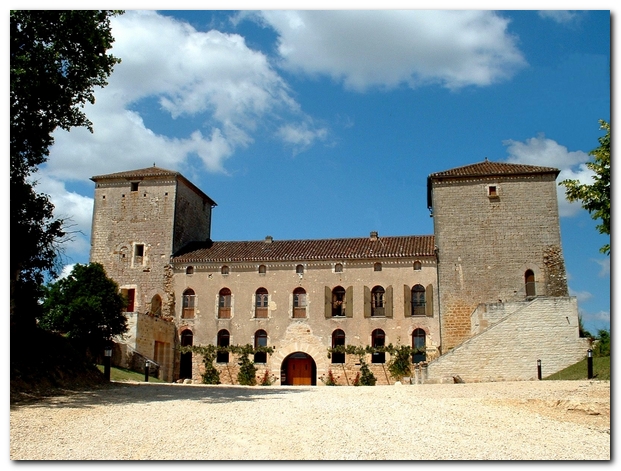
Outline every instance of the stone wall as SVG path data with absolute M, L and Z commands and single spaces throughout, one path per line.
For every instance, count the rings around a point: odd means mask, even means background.
M 467 382 L 475 382 L 513 380 L 537 380 L 537 360 L 541 360 L 543 378 L 579 361 L 586 356 L 589 345 L 588 339 L 579 338 L 577 300 L 573 297 L 561 298 L 541 297 L 523 304 L 520 309 L 514 310 L 515 306 L 508 306 L 507 312 L 513 312 L 481 333 L 473 337 L 432 362 L 428 366 L 428 381 L 440 382 L 445 377 L 458 377 Z
M 528 269 L 534 271 L 536 294 L 546 296 L 567 295 L 562 261 L 556 183 L 553 175 L 475 177 L 433 182 L 432 193 L 435 240 L 438 247 L 438 272 L 442 321 L 443 353 L 470 337 L 470 316 L 479 304 L 520 300 L 526 297 L 525 273 Z M 493 198 L 488 195 L 489 185 L 496 186 L 497 192 Z

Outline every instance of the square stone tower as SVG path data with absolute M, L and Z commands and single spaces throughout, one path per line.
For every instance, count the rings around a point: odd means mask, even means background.
M 486 161 L 433 174 L 428 177 L 428 206 L 432 213 L 438 260 L 438 278 L 441 324 L 442 354 L 469 338 L 471 326 L 470 316 L 480 303 L 504 302 L 524 300 L 537 296 L 569 296 L 561 244 L 556 179 L 560 171 L 554 168 Z
M 127 312 L 148 313 L 157 317 L 171 317 L 174 298 L 172 291 L 166 292 L 171 283 L 169 269 L 170 256 L 188 242 L 210 239 L 211 212 L 216 203 L 178 172 L 154 167 L 91 177 L 95 184 L 95 189 L 90 260 L 101 263 L 109 276 L 117 282 L 129 301 Z

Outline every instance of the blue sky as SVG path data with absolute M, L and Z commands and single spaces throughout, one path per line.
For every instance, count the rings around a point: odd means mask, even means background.
M 416 11 L 167 11 L 129 10 L 112 22 L 115 41 L 112 53 L 121 58 L 105 89 L 96 91 L 97 103 L 84 109 L 94 125 L 94 135 L 83 129 L 57 131 L 48 163 L 38 172 L 39 189 L 51 195 L 59 217 L 71 217 L 75 237 L 65 247 L 66 263 L 88 263 L 94 185 L 90 176 L 156 165 L 182 172 L 219 204 L 213 211 L 212 238 L 218 240 L 298 239 L 360 237 L 377 230 L 380 236 L 432 234 L 433 229 L 426 203 L 426 177 L 431 173 L 488 159 L 557 167 L 563 178 L 591 178 L 584 165 L 601 135 L 598 119 L 611 120 L 610 11 Z M 596 233 L 595 222 L 578 204 L 567 204 L 560 189 L 561 232 L 571 295 L 576 295 L 585 326 L 593 332 L 610 326 L 610 259 L 598 250 L 609 239 Z

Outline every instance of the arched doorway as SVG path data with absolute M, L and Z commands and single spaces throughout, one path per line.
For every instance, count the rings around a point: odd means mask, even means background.
M 281 385 L 316 385 L 316 364 L 311 356 L 303 352 L 296 352 L 287 356 L 283 361 L 281 367 Z
M 179 379 L 192 379 L 192 353 L 190 352 L 180 354 L 180 362 Z M 191 330 L 187 329 L 181 333 L 181 346 L 189 346 L 193 345 L 193 334 Z

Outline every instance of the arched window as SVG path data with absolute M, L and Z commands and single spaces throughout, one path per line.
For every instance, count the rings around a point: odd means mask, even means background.
M 261 274 L 265 274 L 266 272 L 266 266 L 264 265 L 260 265 L 258 269 L 258 273 Z
M 302 264 L 298 264 L 296 267 L 296 273 L 299 274 L 303 274 L 304 272 L 304 266 Z
M 336 273 L 340 273 L 343 272 L 343 265 L 341 263 L 337 263 L 334 270 Z
M 254 345 L 255 351 L 259 347 L 267 347 L 268 337 L 266 331 L 262 330 L 255 331 L 254 341 Z M 267 363 L 267 352 L 256 352 L 254 355 L 254 363 Z
M 231 318 L 231 290 L 227 288 L 222 288 L 219 293 L 218 316 L 218 318 Z
M 412 360 L 415 364 L 426 360 L 426 332 L 422 329 L 418 328 L 413 331 L 412 336 L 412 348 L 414 349 L 414 353 L 412 355 Z
M 150 312 L 151 315 L 157 317 L 161 317 L 162 302 L 160 296 L 156 294 L 157 295 L 154 295 L 151 301 L 151 305 Z
M 221 274 L 226 275 L 230 274 L 229 273 L 229 267 L 225 265 L 221 267 Z
M 336 286 L 332 291 L 332 317 L 341 317 L 345 316 L 346 312 L 345 308 L 346 308 L 345 302 L 346 300 L 346 292 L 344 288 L 340 286 Z
M 293 290 L 293 318 L 307 318 L 306 308 L 307 304 L 306 292 L 303 288 L 299 287 Z
M 218 332 L 217 337 L 217 347 L 228 347 L 230 344 L 230 335 L 227 330 L 223 329 Z M 227 351 L 225 352 L 218 352 L 216 358 L 216 362 L 221 363 L 229 363 L 229 352 Z
M 385 289 L 381 286 L 375 286 L 371 291 L 371 315 L 380 317 L 385 316 L 385 309 L 384 311 L 385 303 Z
M 525 284 L 526 296 L 528 297 L 532 297 L 536 296 L 536 289 L 534 272 L 532 270 L 528 269 L 525 273 L 524 278 L 525 276 Z
M 376 262 L 374 265 L 374 271 L 382 271 L 382 264 L 380 262 Z
M 268 318 L 268 293 L 267 289 L 263 288 L 259 288 L 255 293 L 255 318 Z
M 375 329 L 372 333 L 372 347 L 376 348 L 377 347 L 381 347 L 385 346 L 385 332 L 381 329 Z M 385 352 L 377 352 L 372 354 L 372 363 L 385 363 Z
M 189 266 L 187 267 L 186 268 L 186 274 L 193 274 L 194 272 L 194 268 L 193 266 Z
M 344 330 L 338 329 L 333 332 L 332 337 L 332 348 L 339 346 L 345 346 L 345 335 Z M 331 362 L 334 364 L 341 364 L 345 363 L 345 353 L 331 353 Z
M 422 285 L 418 284 L 412 288 L 411 293 L 411 301 L 412 305 L 411 316 L 424 316 L 426 313 L 425 288 Z
M 422 268 L 422 263 L 419 261 L 415 261 L 413 267 L 414 270 L 416 271 L 420 271 Z
M 194 318 L 196 299 L 195 293 L 192 289 L 188 288 L 183 292 L 182 299 L 182 318 Z

